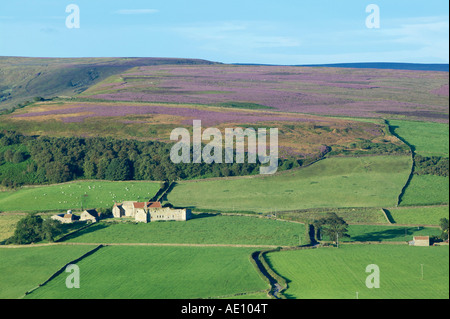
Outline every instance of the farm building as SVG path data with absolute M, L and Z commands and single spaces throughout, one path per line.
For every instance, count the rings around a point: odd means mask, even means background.
M 67 213 L 63 214 L 53 215 L 51 218 L 51 219 L 56 220 L 60 222 L 65 224 L 70 223 L 74 223 L 72 222 L 78 221 L 79 217 L 72 214 L 72 211 L 68 210 Z
M 91 210 L 86 210 L 81 213 L 80 216 L 74 215 L 70 210 L 65 213 L 66 214 L 53 215 L 51 218 L 65 224 L 70 223 L 85 221 L 97 222 L 99 218 L 99 216 L 98 212 L 94 209 L 89 209 Z
M 121 203 L 115 203 L 112 210 L 114 218 L 130 217 L 133 218 L 138 222 L 143 222 L 145 223 L 153 221 L 185 221 L 190 219 L 190 211 L 186 209 L 179 209 L 163 208 L 160 202 L 137 202 L 128 201 Z
M 113 215 L 115 218 L 126 217 L 135 217 L 137 212 L 141 211 L 145 211 L 149 209 L 150 208 L 160 208 L 162 207 L 160 202 L 139 202 L 129 201 L 125 201 L 122 203 L 115 203 L 112 210 Z
M 99 218 L 99 214 L 98 213 L 95 209 L 90 209 L 92 210 L 86 210 L 81 213 L 80 217 L 80 221 L 86 221 L 97 222 Z
M 415 236 L 410 244 L 414 246 L 426 246 L 424 247 L 430 246 L 430 237 L 428 236 Z
M 185 221 L 191 219 L 190 210 L 186 209 L 182 209 L 162 208 L 150 208 L 149 211 L 150 221 Z

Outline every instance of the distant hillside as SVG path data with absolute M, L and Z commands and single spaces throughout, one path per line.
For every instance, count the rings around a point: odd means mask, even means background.
M 436 71 L 449 72 L 449 64 L 429 64 L 407 63 L 397 63 L 375 62 L 370 63 L 347 63 L 325 64 L 319 64 L 297 65 L 291 65 L 289 66 L 302 67 L 324 67 L 347 68 L 370 69 L 383 69 L 404 70 L 427 71 Z M 236 63 L 233 65 L 252 66 L 272 66 L 269 64 L 263 64 L 241 63 Z M 271 65 L 276 66 L 278 65 Z
M 438 71 L 449 72 L 449 64 L 428 64 L 406 63 L 387 63 L 381 62 L 377 63 L 346 63 L 330 64 L 308 65 L 304 65 L 302 66 L 319 67 L 326 67 L 349 68 L 356 68 L 379 69 L 385 69 L 406 70 L 429 71 Z
M 15 57 L 0 57 L 0 109 L 5 109 L 13 107 L 20 103 L 38 97 L 48 98 L 56 96 L 72 96 L 82 92 L 91 86 L 111 76 L 135 67 L 142 66 L 169 64 L 191 65 L 210 64 L 215 63 L 203 60 L 160 58 L 37 58 Z

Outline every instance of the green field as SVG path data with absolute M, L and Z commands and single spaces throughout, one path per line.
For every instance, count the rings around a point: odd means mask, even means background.
M 74 260 L 96 247 L 87 245 L 85 246 L 62 246 L 11 248 L 0 248 L 0 299 L 13 299 L 22 297 L 28 291 L 36 287 L 45 281 L 53 274 L 62 267 L 73 260 Z
M 299 237 L 305 244 L 305 226 L 301 224 L 252 217 L 236 216 L 214 216 L 193 219 L 185 222 L 157 222 L 145 224 L 123 223 L 114 224 L 103 222 L 91 226 L 66 239 L 67 242 L 99 243 L 161 243 L 184 244 L 217 244 L 240 245 L 259 245 L 294 246 L 299 244 Z
M 86 208 L 91 208 L 112 207 L 115 201 L 119 202 L 127 200 L 148 201 L 156 194 L 160 186 L 159 182 L 118 182 L 96 181 L 82 181 L 77 182 L 47 186 L 31 187 L 25 187 L 16 191 L 0 192 L 0 211 L 37 211 L 68 210 L 81 211 L 81 207 Z
M 449 299 L 449 247 L 417 247 L 390 245 L 344 245 L 339 248 L 323 248 L 308 250 L 275 252 L 267 255 L 268 260 L 273 269 L 288 281 L 288 288 L 284 293 L 288 298 L 307 299 L 355 299 L 358 293 L 359 299 Z M 366 278 L 371 274 L 365 272 L 367 266 L 372 264 L 378 265 L 380 270 L 380 288 L 368 289 L 365 284 Z M 424 276 L 422 281 L 421 268 L 423 263 Z
M 187 247 L 103 247 L 92 255 L 77 263 L 80 269 L 80 289 L 67 289 L 65 283 L 68 274 L 63 273 L 44 286 L 27 296 L 27 298 L 89 299 L 185 299 L 215 297 L 225 296 L 240 293 L 266 290 L 268 286 L 256 271 L 249 258 L 252 250 L 247 248 Z
M 395 223 L 400 224 L 423 225 L 439 225 L 440 218 L 445 218 L 449 219 L 449 206 L 430 206 L 428 207 L 415 207 L 393 208 L 388 210 L 393 219 Z
M 395 127 L 395 133 L 397 134 L 415 148 L 415 153 L 424 156 L 438 156 L 449 157 L 449 125 L 444 123 L 424 122 L 420 122 L 396 120 L 389 120 L 391 126 Z
M 449 157 L 449 128 L 448 124 L 442 123 L 419 122 L 396 120 L 390 120 L 390 125 L 395 128 L 395 133 L 413 147 L 416 154 L 426 157 L 436 156 Z M 404 206 L 445 204 L 449 203 L 449 178 L 440 176 L 428 175 L 414 175 L 410 183 L 407 188 L 400 204 Z
M 17 214 L 1 214 L 0 212 L 0 242 L 3 240 L 8 238 L 12 236 L 15 230 L 17 222 L 22 218 L 24 217 L 24 216 Z
M 295 210 L 302 209 L 328 207 L 372 207 L 395 206 L 397 202 L 397 198 L 408 178 L 412 163 L 410 157 L 396 156 L 376 156 L 374 157 L 348 158 L 328 158 L 312 165 L 295 171 L 283 172 L 278 175 L 231 179 L 188 182 L 180 182 L 170 193 L 167 200 L 175 206 L 220 210 L 233 212 L 239 210 L 269 213 L 275 211 Z
M 400 205 L 403 206 L 412 206 L 445 204 L 449 204 L 449 177 L 429 175 L 414 175 L 402 198 Z

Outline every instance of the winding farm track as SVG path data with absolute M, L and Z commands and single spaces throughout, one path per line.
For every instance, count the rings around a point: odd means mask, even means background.
M 37 247 L 60 246 L 71 246 L 75 245 L 92 246 L 100 246 L 98 245 L 107 246 L 157 246 L 188 247 L 221 247 L 244 248 L 257 248 L 255 249 L 265 248 L 274 249 L 279 247 L 284 248 L 289 248 L 290 246 L 263 245 L 242 245 L 234 244 L 236 245 L 228 244 L 192 244 L 170 243 L 72 243 L 62 242 L 60 243 L 32 244 L 28 245 L 0 245 L 0 248 L 12 248 L 10 249 L 19 248 L 33 248 Z

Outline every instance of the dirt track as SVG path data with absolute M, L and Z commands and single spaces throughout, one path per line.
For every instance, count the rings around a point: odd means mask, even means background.
M 72 243 L 63 242 L 59 243 L 36 244 L 24 245 L 0 245 L 0 248 L 25 248 L 44 247 L 62 245 L 70 246 L 71 245 L 85 245 L 96 246 L 100 245 L 107 246 L 164 246 L 187 247 L 223 247 L 246 248 L 275 248 L 279 247 L 286 248 L 289 246 L 262 245 L 244 245 L 222 244 L 189 244 L 167 243 Z

